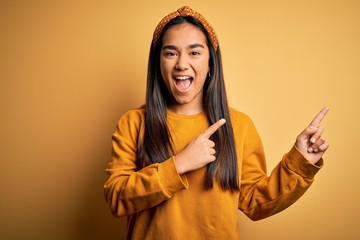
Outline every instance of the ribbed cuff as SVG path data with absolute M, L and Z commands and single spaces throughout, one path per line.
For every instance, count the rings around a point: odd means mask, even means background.
M 180 176 L 178 172 L 175 164 L 174 157 L 171 158 L 163 162 L 158 164 L 158 171 L 160 182 L 165 194 L 168 198 L 172 198 L 173 194 L 181 190 L 188 188 L 189 185 L 188 182 L 186 175 L 184 174 Z
M 305 158 L 295 146 L 294 145 L 290 151 L 289 151 L 285 157 L 285 163 L 288 168 L 292 171 L 300 175 L 305 178 L 314 178 L 314 177 L 318 171 L 322 168 L 323 164 L 323 159 L 320 159 L 316 164 L 313 164 Z

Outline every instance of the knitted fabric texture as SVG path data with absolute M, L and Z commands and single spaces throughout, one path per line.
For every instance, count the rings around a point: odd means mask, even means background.
M 185 6 L 180 8 L 175 12 L 173 12 L 164 17 L 157 26 L 154 32 L 153 37 L 153 45 L 155 46 L 157 43 L 165 25 L 170 21 L 176 17 L 179 16 L 191 16 L 195 18 L 200 21 L 200 22 L 204 27 L 209 34 L 213 45 L 216 50 L 218 49 L 218 40 L 214 30 L 211 26 L 207 21 L 200 13 L 196 12 L 189 7 Z

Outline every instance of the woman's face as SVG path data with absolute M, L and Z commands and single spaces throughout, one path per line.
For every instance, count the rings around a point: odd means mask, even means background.
M 189 115 L 198 113 L 203 111 L 202 100 L 204 82 L 205 82 L 207 75 L 210 70 L 209 65 L 209 50 L 206 42 L 206 38 L 202 31 L 193 25 L 191 24 L 185 23 L 170 27 L 163 36 L 163 43 L 160 55 L 160 66 L 162 77 L 169 91 L 173 97 L 172 102 L 169 103 L 169 108 L 176 113 Z

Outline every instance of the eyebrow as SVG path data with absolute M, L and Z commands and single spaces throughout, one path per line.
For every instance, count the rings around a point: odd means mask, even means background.
M 177 50 L 177 47 L 173 45 L 166 45 L 162 47 L 162 50 L 170 49 L 171 50 Z M 188 47 L 191 49 L 198 48 L 200 47 L 201 48 L 205 48 L 202 44 L 196 43 L 198 44 L 192 44 Z

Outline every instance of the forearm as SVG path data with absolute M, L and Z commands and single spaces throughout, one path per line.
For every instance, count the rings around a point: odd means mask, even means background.
M 258 178 L 259 180 L 251 185 L 245 180 L 244 187 L 245 190 L 241 192 L 239 207 L 247 216 L 253 220 L 257 220 L 262 219 L 277 213 L 287 208 L 299 199 L 311 185 L 314 179 L 315 174 L 318 172 L 321 166 L 316 166 L 307 161 L 298 151 L 296 148 L 292 148 L 289 153 L 285 155 L 281 162 L 275 167 L 270 176 L 262 175 L 264 176 Z
M 138 171 L 127 171 L 121 168 L 121 166 L 112 166 L 106 170 L 109 175 L 109 177 L 105 184 L 104 189 L 105 198 L 108 203 L 112 213 L 117 217 L 129 215 L 155 206 L 172 197 L 176 192 L 187 188 L 187 181 L 186 176 L 179 176 L 172 157 L 165 162 L 151 165 L 144 168 Z

